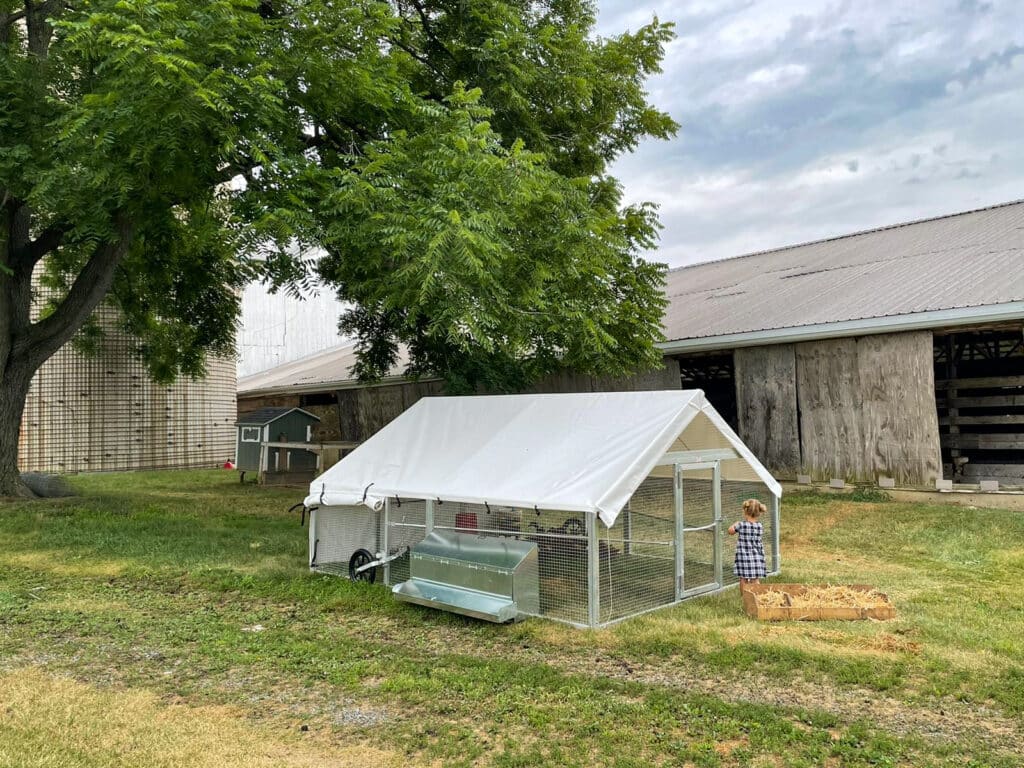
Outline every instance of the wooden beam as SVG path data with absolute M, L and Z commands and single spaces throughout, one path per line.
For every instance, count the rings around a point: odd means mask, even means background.
M 942 397 L 936 399 L 937 408 L 951 407 L 956 408 L 982 408 L 1005 407 L 1024 407 L 1024 395 L 992 395 L 988 396 L 966 397 L 957 397 L 950 399 Z
M 991 450 L 1024 450 L 1024 433 L 988 434 L 959 434 L 944 435 L 940 437 L 942 444 L 949 447 L 958 447 L 962 449 Z
M 936 389 L 970 389 L 1007 387 L 1008 388 L 1024 388 L 1024 376 L 1007 376 L 1003 377 L 968 378 L 937 380 L 935 384 Z
M 1024 424 L 1024 414 L 1017 415 L 970 416 L 959 415 L 955 417 L 940 417 L 938 421 L 939 425 L 949 425 L 954 423 L 961 426 L 968 425 L 995 425 L 1018 424 Z

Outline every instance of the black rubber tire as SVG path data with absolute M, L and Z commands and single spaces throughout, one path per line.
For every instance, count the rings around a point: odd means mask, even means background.
M 365 549 L 358 549 L 351 557 L 349 563 L 349 575 L 351 580 L 356 581 L 365 581 L 372 584 L 376 581 L 377 567 L 369 568 L 359 573 L 356 573 L 357 569 L 375 560 L 374 555 Z

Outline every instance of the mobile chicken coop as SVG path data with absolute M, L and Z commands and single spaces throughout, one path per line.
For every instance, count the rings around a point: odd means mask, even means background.
M 741 517 L 741 501 L 755 497 L 766 504 L 765 549 L 769 573 L 778 573 L 780 487 L 698 390 L 675 391 L 424 398 L 314 481 L 305 503 L 310 510 L 309 547 L 311 570 L 387 583 L 397 598 L 499 622 L 536 615 L 580 626 L 601 626 L 736 584 L 732 569 L 734 543 L 726 528 Z

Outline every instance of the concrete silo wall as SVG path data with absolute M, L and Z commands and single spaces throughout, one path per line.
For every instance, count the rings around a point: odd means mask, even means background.
M 115 309 L 98 309 L 100 324 L 107 330 L 98 357 L 85 357 L 66 345 L 37 372 L 28 395 L 21 427 L 19 465 L 23 471 L 60 472 L 101 471 L 218 466 L 234 456 L 236 371 L 234 359 L 211 359 L 206 378 L 199 380 L 183 379 L 168 387 L 150 382 L 144 366 L 132 352 L 138 343 L 117 328 Z

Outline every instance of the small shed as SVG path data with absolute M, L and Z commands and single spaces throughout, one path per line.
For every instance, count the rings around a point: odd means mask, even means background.
M 581 626 L 600 626 L 738 583 L 732 571 L 734 541 L 726 535 L 728 526 L 740 518 L 743 499 L 756 498 L 768 506 L 764 543 L 769 573 L 779 571 L 778 525 L 781 488 L 698 390 L 672 391 L 424 398 L 314 481 L 304 504 L 311 509 L 308 559 L 312 570 L 376 579 L 379 573 L 398 598 L 494 620 L 537 615 Z M 510 562 L 536 562 L 536 569 L 496 568 L 494 562 Z M 517 603 L 515 590 L 538 598 Z
M 265 407 L 239 416 L 236 422 L 236 467 L 243 472 L 260 472 L 261 449 L 262 443 L 308 443 L 312 441 L 312 429 L 321 420 L 317 416 L 299 408 L 287 407 Z M 267 472 L 305 472 L 316 471 L 317 459 L 314 453 L 300 449 L 270 448 L 267 457 Z

